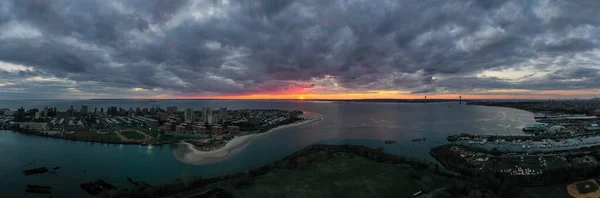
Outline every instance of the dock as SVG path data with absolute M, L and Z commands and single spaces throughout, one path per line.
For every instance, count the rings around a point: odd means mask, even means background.
M 91 195 L 96 195 L 106 190 L 112 190 L 117 188 L 115 186 L 104 181 L 100 179 L 98 179 L 97 181 L 80 184 L 80 187 Z
M 133 178 L 128 177 L 127 180 L 132 184 L 138 187 L 147 187 L 151 186 L 151 185 L 145 182 L 141 181 L 137 181 L 137 182 L 132 179 Z

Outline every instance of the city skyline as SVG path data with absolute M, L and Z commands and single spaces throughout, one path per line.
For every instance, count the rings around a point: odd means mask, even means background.
M 10 0 L 0 2 L 0 99 L 88 99 L 111 98 L 154 99 L 367 99 L 376 98 L 421 99 L 426 95 L 430 98 L 455 99 L 462 95 L 464 99 L 585 99 L 600 96 L 600 47 L 600 17 L 597 11 L 600 3 L 565 1 L 434 1 L 326 1 L 306 0 L 270 1 L 230 1 L 226 0 L 204 1 L 187 0 L 165 1 L 83 1 L 71 0 L 42 1 L 32 0 Z

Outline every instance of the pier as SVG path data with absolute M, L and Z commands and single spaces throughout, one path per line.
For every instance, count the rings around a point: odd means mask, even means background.
M 98 179 L 97 181 L 80 184 L 80 187 L 91 195 L 96 195 L 106 190 L 112 190 L 117 188 L 115 186 L 104 181 L 100 179 Z
M 132 184 L 138 187 L 147 187 L 151 186 L 151 185 L 145 182 L 141 181 L 134 181 L 132 178 L 128 177 L 127 180 Z

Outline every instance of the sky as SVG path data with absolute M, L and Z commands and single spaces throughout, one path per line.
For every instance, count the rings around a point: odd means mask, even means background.
M 519 98 L 524 99 L 543 99 L 591 98 L 600 96 L 600 1 L 592 0 L 519 1 L 477 0 L 218 0 L 1 0 L 0 5 L 0 99 L 178 98 L 269 99 L 348 99 L 371 98 L 456 98 L 460 95 L 467 99 Z

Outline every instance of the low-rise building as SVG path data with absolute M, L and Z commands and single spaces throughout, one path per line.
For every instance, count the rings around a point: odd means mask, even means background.
M 176 130 L 174 130 L 178 133 L 185 133 L 186 131 L 186 126 L 184 125 L 178 125 L 177 127 L 176 125 Z
M 162 125 L 162 129 L 166 131 L 173 131 L 174 129 L 174 127 L 173 123 L 168 122 Z
M 234 134 L 239 133 L 239 127 L 237 126 L 229 126 L 228 125 L 227 130 L 229 133 Z
M 10 109 L 4 108 L 2 109 L 0 109 L 0 115 L 3 115 L 8 116 L 12 115 L 12 111 L 11 113 Z
M 194 131 L 195 133 L 199 133 L 203 134 L 208 132 L 207 131 L 206 127 L 201 125 L 198 125 L 194 127 Z
M 600 117 L 600 109 L 597 109 L 593 111 L 592 114 L 596 116 Z
M 38 130 L 48 130 L 47 125 L 47 123 L 39 122 L 21 122 L 23 123 L 19 123 L 19 127 L 23 129 Z
M 222 127 L 220 126 L 212 126 L 211 132 L 215 134 L 222 134 L 224 132 Z

